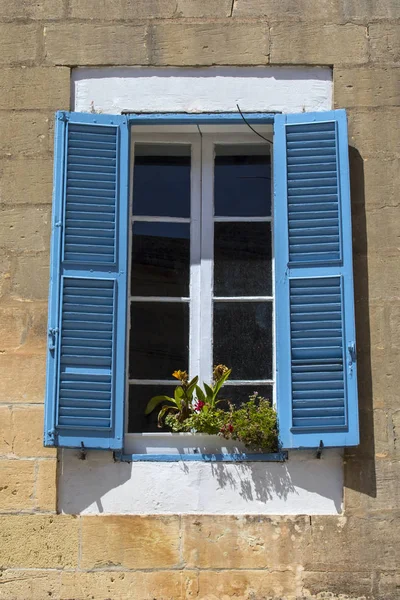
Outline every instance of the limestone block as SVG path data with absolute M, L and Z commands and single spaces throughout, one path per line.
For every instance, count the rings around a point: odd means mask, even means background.
M 0 337 L 0 351 L 18 351 L 35 354 L 42 353 L 47 343 L 47 306 L 43 303 L 16 303 L 14 304 L 6 304 L 0 305 L 0 329 L 2 333 Z
M 287 568 L 281 571 L 244 570 L 212 571 L 199 571 L 198 580 L 198 590 L 196 598 L 199 600 L 229 600 L 233 598 L 236 600 L 264 599 L 281 598 L 293 598 L 296 590 L 296 574 L 295 569 Z M 286 557 L 285 566 L 292 561 L 290 555 Z
M 400 5 L 398 0 L 374 0 L 373 2 L 364 0 L 342 0 L 343 8 L 343 17 L 348 21 L 358 22 L 367 24 L 374 20 L 385 19 L 396 19 L 400 18 Z
M 56 450 L 52 448 L 43 448 L 43 423 L 44 419 L 43 412 L 43 406 L 37 405 L 38 406 L 16 407 L 13 410 L 13 416 L 12 420 L 13 426 L 13 448 L 15 455 L 22 457 L 40 457 L 55 456 Z
M 63 17 L 65 13 L 63 0 L 42 0 L 34 2 L 31 0 L 19 0 L 15 2 L 11 2 L 8 0 L 0 0 L 0 13 L 3 19 L 12 20 L 16 20 L 21 19 L 25 20 L 29 19 L 46 20 L 58 19 Z
M 386 600 L 390 599 L 397 600 L 399 596 L 400 582 L 400 572 L 395 573 L 391 572 L 381 572 L 378 576 L 378 584 L 377 597 L 381 600 Z
M 33 111 L 27 112 L 3 112 L 0 121 L 0 138 L 2 141 L 0 148 L 0 156 L 14 156 L 20 158 L 24 156 L 36 156 L 47 155 L 49 151 L 49 120 L 53 120 L 53 114 Z
M 398 191 L 400 188 L 400 158 L 392 158 L 386 159 L 370 157 L 363 160 L 362 173 L 362 180 L 360 184 L 363 188 L 363 194 L 352 194 L 352 201 L 365 203 L 365 207 L 366 211 L 380 209 L 386 207 L 395 207 L 399 205 Z
M 191 592 L 196 583 L 196 575 L 187 570 L 181 571 L 126 572 L 116 571 L 112 572 L 76 573 L 62 572 L 61 577 L 61 593 L 60 600 L 69 600 L 73 599 L 86 600 L 103 600 L 109 598 L 113 600 L 126 600 L 130 598 L 137 600 L 190 600 L 192 596 Z M 193 598 L 198 597 L 193 594 Z
M 271 41 L 270 61 L 272 65 L 281 64 L 310 64 L 327 65 L 362 64 L 368 62 L 368 42 L 365 27 L 350 24 L 340 25 L 324 25 L 300 22 L 273 24 L 270 31 Z
M 1 587 L 1 596 L 2 600 L 43 600 L 44 598 L 52 600 L 58 600 L 60 597 L 60 572 L 44 570 L 3 570 L 0 577 Z
M 8 455 L 12 453 L 13 438 L 12 433 L 12 416 L 11 407 L 7 406 L 0 406 L 0 455 L 4 456 Z M 0 397 L 0 401 L 2 400 Z
M 353 600 L 370 597 L 372 592 L 372 577 L 370 573 L 362 571 L 356 572 L 349 569 L 348 573 L 338 572 L 324 572 L 326 573 L 308 571 L 303 573 L 302 578 L 302 594 L 307 597 L 310 595 L 317 597 L 326 598 L 342 598 L 349 597 Z
M 335 106 L 340 108 L 355 107 L 400 106 L 400 68 L 388 67 L 382 67 L 380 68 L 338 68 L 333 70 L 334 80 L 334 94 Z
M 151 64 L 158 65 L 173 65 L 177 66 L 190 65 L 260 65 L 268 63 L 269 43 L 268 26 L 262 22 L 252 23 L 233 21 L 227 22 L 193 23 L 161 22 L 151 25 Z
M 73 23 L 69 24 L 52 24 L 46 27 L 45 36 L 45 52 L 47 64 L 76 65 L 148 65 L 148 52 L 146 47 L 147 25 L 143 24 L 133 26 L 121 24 L 103 25 L 83 23 Z
M 5 512 L 25 510 L 30 510 L 34 508 L 34 502 L 33 497 L 35 478 L 35 461 L 0 459 L 0 512 Z
M 387 511 L 397 511 L 400 500 L 400 463 L 396 460 L 381 458 L 375 458 L 371 469 L 368 461 L 361 457 L 350 461 L 351 469 L 346 466 L 345 485 L 345 506 L 346 514 L 354 513 L 360 516 L 371 514 L 378 515 Z M 366 485 L 366 477 L 368 480 L 368 485 Z M 392 536 L 389 535 L 389 542 Z
M 163 568 L 176 566 L 180 563 L 179 548 L 179 517 L 129 516 L 82 517 L 82 552 L 81 565 L 83 569 L 101 568 L 110 565 L 131 569 L 140 568 Z
M 0 353 L 0 402 L 15 403 L 35 403 L 42 404 L 44 399 L 46 364 L 46 352 L 42 345 L 42 352 L 35 354 L 21 352 L 15 353 Z
M 60 109 L 68 109 L 70 101 L 70 69 L 63 67 L 48 68 L 40 67 L 15 67 L 13 68 L 5 68 L 0 70 L 0 86 L 2 90 L 0 97 L 0 109 L 4 110 L 33 109 L 55 110 Z M 64 44 L 67 39 L 61 40 Z
M 270 22 L 296 20 L 309 21 L 321 21 L 327 23 L 340 23 L 342 13 L 340 3 L 336 0 L 319 0 L 317 3 L 313 0 L 236 0 L 234 4 L 233 17 L 265 17 Z
M 225 17 L 230 16 L 232 3 L 232 0 L 204 0 L 200 2 L 196 0 L 102 0 L 85 0 L 85 3 L 80 0 L 71 0 L 70 5 L 70 13 L 72 18 L 85 19 L 100 19 L 103 21 L 122 21 L 142 19 L 192 17 Z
M 31 253 L 25 253 L 20 255 L 15 258 L 15 270 L 12 277 L 11 296 L 14 298 L 36 300 L 46 300 L 48 297 L 50 266 L 49 268 L 50 256 L 48 250 L 47 252 Z
M 50 516 L 36 514 L 34 515 L 9 515 L 0 517 L 0 562 L 4 568 L 30 568 L 41 569 L 52 568 L 56 569 L 65 568 L 77 568 L 79 546 L 78 541 L 78 533 L 79 521 L 76 517 L 60 515 Z
M 0 23 L 0 65 L 29 64 L 34 63 L 37 58 L 39 49 L 38 46 L 40 37 L 40 29 L 38 25 L 34 24 L 23 24 L 23 25 L 7 23 Z
M 184 516 L 182 523 L 183 530 L 182 543 L 184 561 L 189 567 L 218 569 L 253 568 L 277 568 L 288 560 L 293 564 L 301 560 L 302 549 L 308 538 L 308 520 L 304 517 L 283 517 L 217 516 Z
M 374 211 L 368 211 L 365 216 L 361 210 L 356 212 L 353 216 L 352 226 L 353 228 L 353 245 L 355 253 L 362 253 L 364 246 L 364 229 L 366 229 L 366 236 L 368 247 L 368 252 L 377 256 L 384 257 L 399 256 L 400 233 L 400 229 L 397 222 L 399 212 L 397 207 L 385 207 Z M 386 231 L 383 237 L 382 231 Z
M 14 251 L 40 251 L 49 250 L 51 219 L 51 210 L 50 206 L 30 206 L 23 205 L 3 208 L 1 212 L 0 229 L 0 246 L 6 249 Z
M 35 499 L 36 508 L 41 511 L 56 512 L 57 506 L 57 460 L 54 459 L 39 460 L 37 474 L 35 492 L 36 490 Z
M 372 23 L 369 27 L 369 33 L 371 52 L 371 59 L 373 62 L 398 63 L 400 60 L 400 23 Z
M 391 159 L 400 157 L 400 128 L 396 126 L 400 119 L 400 107 L 388 107 L 384 108 L 359 110 L 351 109 L 348 112 L 349 140 L 349 144 L 357 149 L 364 160 L 369 158 Z
M 381 568 L 388 571 L 397 570 L 400 558 L 398 544 L 398 530 L 400 518 L 398 514 L 388 511 L 381 510 L 378 514 L 368 515 L 364 517 L 347 516 L 313 516 L 310 545 L 304 549 L 303 566 L 306 571 L 329 571 L 331 565 L 335 565 L 335 572 L 348 572 L 350 564 L 352 572 L 363 571 L 369 571 Z
M 52 190 L 53 168 L 51 157 L 44 158 L 40 158 L 16 160 L 4 159 L 0 161 L 0 202 L 3 204 L 50 204 L 52 199 Z

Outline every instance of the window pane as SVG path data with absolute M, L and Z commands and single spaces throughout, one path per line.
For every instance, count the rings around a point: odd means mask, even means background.
M 133 245 L 131 279 L 131 294 L 138 296 L 171 296 L 180 297 L 189 295 L 190 240 L 190 225 L 179 223 L 154 223 L 136 222 L 133 226 Z
M 144 413 L 148 402 L 153 396 L 160 395 L 172 395 L 176 386 L 156 385 L 143 385 L 137 384 L 129 386 L 129 405 L 128 428 L 128 433 L 153 432 L 171 431 L 167 428 L 157 428 L 157 420 L 159 409 L 162 405 L 154 410 L 151 414 L 146 416 Z
M 250 223 L 241 222 L 237 223 L 214 223 L 214 296 L 245 296 L 272 295 L 271 246 L 271 223 Z
M 191 161 L 189 145 L 164 144 L 141 144 L 137 143 L 135 149 L 133 188 L 133 215 L 184 217 L 190 217 L 190 171 Z
M 131 302 L 131 324 L 129 362 L 130 368 L 130 378 L 139 379 L 172 379 L 172 372 L 177 369 L 188 370 L 189 316 L 189 303 L 151 302 Z
M 216 145 L 214 184 L 215 216 L 271 216 L 271 165 L 268 145 L 246 146 L 241 145 L 231 146 Z
M 267 379 L 272 379 L 272 302 L 214 302 L 214 329 L 213 364 L 225 364 L 232 369 L 232 379 L 236 380 Z
M 222 389 L 218 397 L 219 399 L 223 400 L 220 406 L 225 409 L 228 407 L 228 400 L 236 406 L 248 401 L 250 396 L 256 391 L 260 397 L 264 397 L 272 402 L 272 395 L 273 393 L 271 385 L 261 385 L 253 384 L 251 385 L 225 385 Z

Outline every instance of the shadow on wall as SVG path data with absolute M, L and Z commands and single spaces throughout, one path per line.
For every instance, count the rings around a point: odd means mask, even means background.
M 349 146 L 352 210 L 354 255 L 353 260 L 354 272 L 355 306 L 357 341 L 357 356 L 360 432 L 360 445 L 356 448 L 348 448 L 345 454 L 344 485 L 348 488 L 371 497 L 376 497 L 375 450 L 374 436 L 372 374 L 371 365 L 371 338 L 370 334 L 368 270 L 368 249 L 366 217 L 364 173 L 364 161 L 357 149 Z

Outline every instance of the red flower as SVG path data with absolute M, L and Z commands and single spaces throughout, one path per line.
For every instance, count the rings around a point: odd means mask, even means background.
M 194 408 L 196 412 L 200 412 L 205 405 L 205 402 L 201 400 L 197 400 L 194 405 Z

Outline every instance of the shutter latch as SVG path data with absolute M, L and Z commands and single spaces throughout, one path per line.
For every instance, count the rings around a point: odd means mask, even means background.
M 350 358 L 349 363 L 350 368 L 356 361 L 356 346 L 354 341 L 348 344 L 348 349 Z
M 54 351 L 56 347 L 56 338 L 59 330 L 57 329 L 59 328 L 49 328 L 48 333 L 49 339 L 49 343 L 48 347 L 50 351 Z

